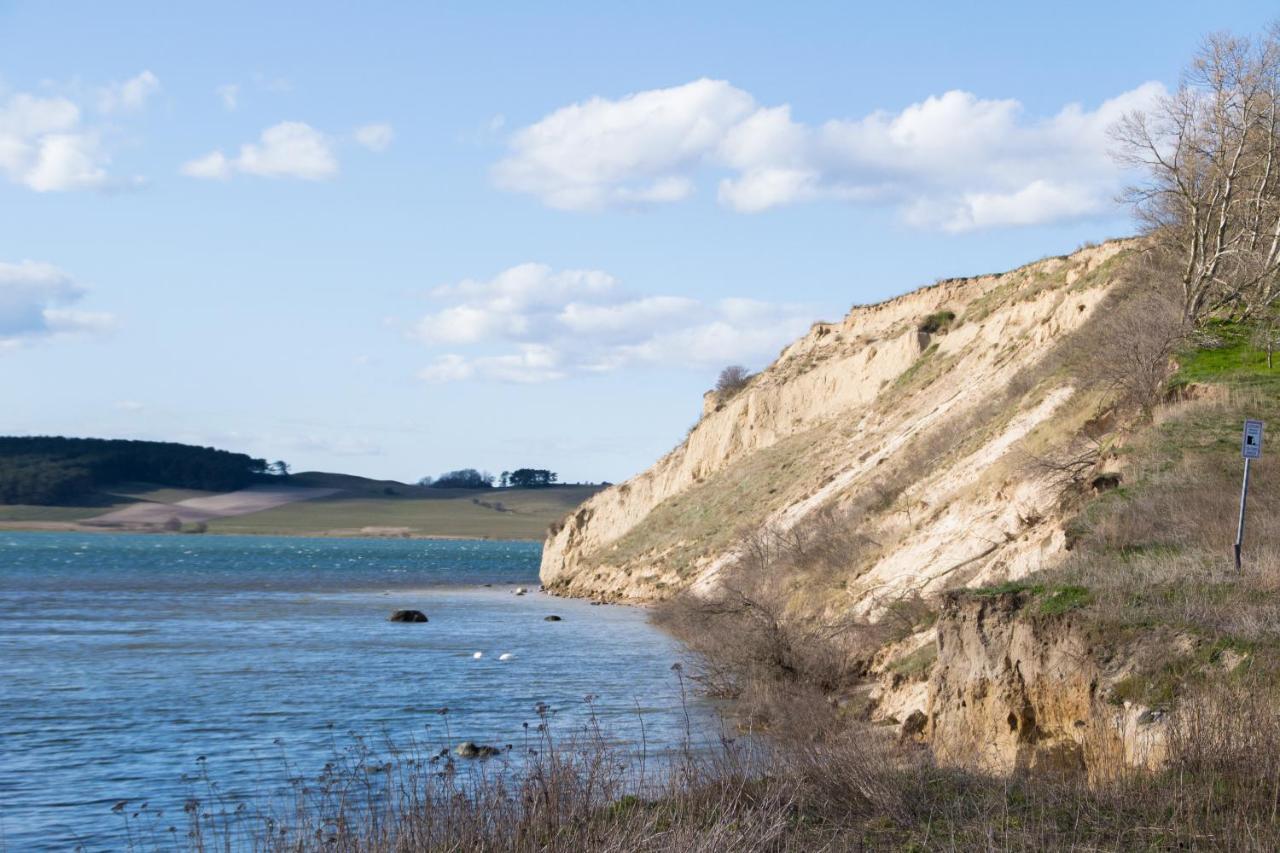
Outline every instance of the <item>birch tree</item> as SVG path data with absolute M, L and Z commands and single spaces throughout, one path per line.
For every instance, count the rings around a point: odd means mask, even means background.
M 1155 250 L 1180 279 L 1183 316 L 1194 323 L 1223 308 L 1244 316 L 1265 309 L 1280 300 L 1280 116 L 1280 23 L 1259 38 L 1240 38 L 1222 34 L 1209 37 L 1187 70 L 1178 91 L 1159 100 L 1150 110 L 1129 113 L 1112 129 L 1118 162 L 1138 169 L 1144 178 L 1124 195 L 1133 206 Z

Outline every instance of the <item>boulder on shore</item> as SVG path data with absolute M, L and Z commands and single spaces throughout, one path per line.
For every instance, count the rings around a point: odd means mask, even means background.
M 425 623 L 429 621 L 427 616 L 420 611 L 416 610 L 395 610 L 389 618 L 390 622 L 413 623 Z
M 454 750 L 457 755 L 464 758 L 481 758 L 496 756 L 500 751 L 495 747 L 487 745 L 478 745 L 470 740 L 459 744 Z

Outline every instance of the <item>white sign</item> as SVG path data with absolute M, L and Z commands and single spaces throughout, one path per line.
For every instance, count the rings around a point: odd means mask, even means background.
M 1246 459 L 1256 459 L 1261 457 L 1263 433 L 1263 422 L 1258 420 L 1248 420 L 1245 422 L 1242 449 L 1242 456 Z

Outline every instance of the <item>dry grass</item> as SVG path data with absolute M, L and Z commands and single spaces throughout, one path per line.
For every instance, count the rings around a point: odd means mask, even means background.
M 1208 694 L 1171 720 L 1171 769 L 1157 774 L 1125 773 L 1092 785 L 1079 776 L 1019 775 L 1001 779 L 962 768 L 938 768 L 923 749 L 900 749 L 878 730 L 820 724 L 808 730 L 814 707 L 797 696 L 791 736 L 745 745 L 727 740 L 706 750 L 685 749 L 663 762 L 611 745 L 606 732 L 588 731 L 578 740 L 557 744 L 546 730 L 535 735 L 521 759 L 459 762 L 444 756 L 358 742 L 334 758 L 319 775 L 298 779 L 286 795 L 241 803 L 224 800 L 215 791 L 187 802 L 185 828 L 168 830 L 150 814 L 120 811 L 130 828 L 130 849 L 249 850 L 269 852 L 409 853 L 419 851 L 791 851 L 1272 850 L 1280 846 L 1280 742 L 1270 736 L 1280 725 L 1280 711 L 1245 692 Z
M 761 525 L 770 513 L 802 497 L 801 487 L 816 449 L 830 444 L 835 425 L 829 422 L 789 437 L 752 454 L 739 463 L 723 469 L 658 505 L 639 523 L 607 549 L 589 555 L 592 562 L 626 566 L 640 560 L 663 563 L 682 574 L 690 572 L 701 557 L 723 551 L 743 528 Z

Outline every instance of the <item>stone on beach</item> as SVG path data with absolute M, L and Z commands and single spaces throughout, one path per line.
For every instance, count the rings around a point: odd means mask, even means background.
M 455 753 L 459 756 L 465 758 L 477 758 L 490 757 L 499 754 L 500 750 L 495 747 L 487 745 L 479 745 L 470 741 L 466 741 L 459 744 L 455 749 Z
M 390 622 L 411 623 L 425 623 L 429 621 L 427 616 L 420 611 L 416 610 L 404 609 L 404 610 L 395 610 L 389 618 Z

